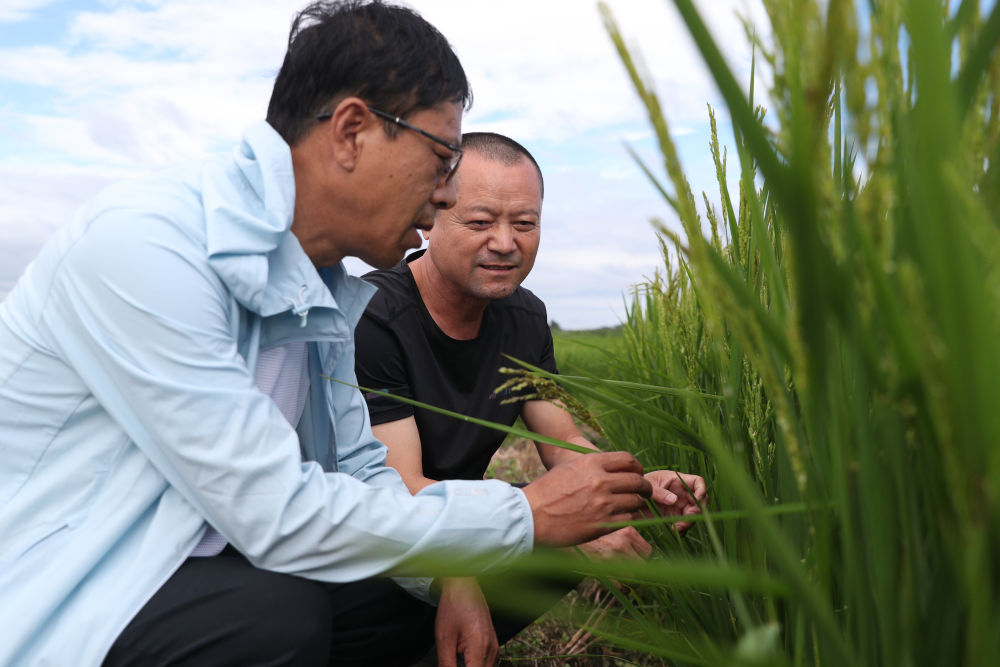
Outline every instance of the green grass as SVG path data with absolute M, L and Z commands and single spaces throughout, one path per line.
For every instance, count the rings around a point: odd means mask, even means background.
M 554 351 L 558 367 L 562 373 L 574 375 L 591 375 L 599 377 L 611 377 L 615 372 L 615 366 L 620 360 L 624 352 L 622 327 L 613 327 L 588 330 L 570 331 L 553 329 Z

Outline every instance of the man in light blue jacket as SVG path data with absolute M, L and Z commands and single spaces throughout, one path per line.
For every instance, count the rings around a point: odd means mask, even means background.
M 461 157 L 461 115 L 471 96 L 463 70 L 444 38 L 412 11 L 375 3 L 312 4 L 296 19 L 265 121 L 250 127 L 233 154 L 112 187 L 93 200 L 40 252 L 0 309 L 0 665 L 195 664 L 323 664 L 338 652 L 336 583 L 385 574 L 421 574 L 408 565 L 419 557 L 445 552 L 478 558 L 483 566 L 508 561 L 540 544 L 569 545 L 607 532 L 600 524 L 629 518 L 652 490 L 628 454 L 594 454 L 557 469 L 521 491 L 500 482 L 441 481 L 412 496 L 385 461 L 385 448 L 372 437 L 364 401 L 355 389 L 353 330 L 373 289 L 345 273 L 341 260 L 350 254 L 378 267 L 393 266 L 433 223 L 433 211 L 455 204 L 452 176 Z

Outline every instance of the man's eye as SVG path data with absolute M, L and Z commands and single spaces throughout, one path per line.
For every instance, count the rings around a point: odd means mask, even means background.
M 529 231 L 535 228 L 537 223 L 533 221 L 518 221 L 514 223 L 515 228 L 521 231 Z

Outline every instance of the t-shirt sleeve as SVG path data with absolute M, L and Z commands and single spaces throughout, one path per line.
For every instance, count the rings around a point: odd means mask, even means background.
M 554 346 L 553 339 L 550 328 L 546 325 L 544 328 L 544 340 L 538 365 L 541 368 L 552 373 L 559 373 L 554 355 Z
M 539 300 L 536 305 L 540 310 L 540 326 L 542 330 L 540 337 L 542 344 L 538 359 L 537 366 L 551 373 L 559 373 L 554 354 L 554 344 L 551 329 L 547 323 L 547 312 L 543 303 Z
M 384 391 L 412 399 L 412 390 L 407 379 L 402 343 L 393 332 L 366 313 L 358 323 L 355 334 L 356 354 L 356 373 L 359 387 Z M 370 414 L 371 424 L 376 425 L 407 418 L 414 414 L 413 408 L 409 405 L 393 399 L 363 390 Z

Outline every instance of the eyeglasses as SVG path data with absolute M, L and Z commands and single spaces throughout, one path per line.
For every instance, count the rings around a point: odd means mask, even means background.
M 444 183 L 448 183 L 454 175 L 463 156 L 463 149 L 459 146 L 439 137 L 403 120 L 399 117 L 372 107 L 368 106 L 368 110 L 375 115 L 400 126 L 418 133 L 447 148 L 453 153 L 449 161 L 442 159 L 443 167 L 441 174 L 444 178 Z M 315 116 L 317 121 L 323 121 L 332 117 L 333 111 L 327 111 Z

